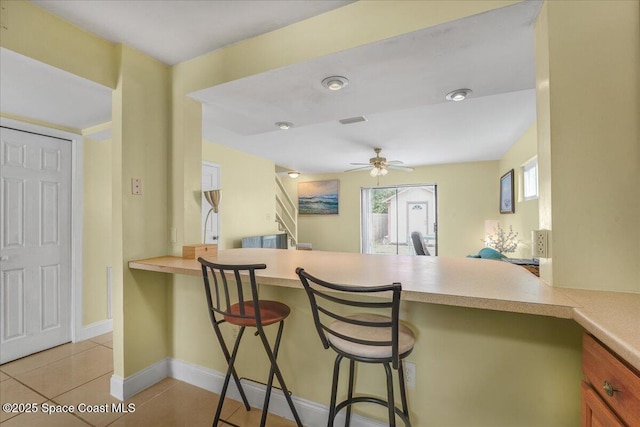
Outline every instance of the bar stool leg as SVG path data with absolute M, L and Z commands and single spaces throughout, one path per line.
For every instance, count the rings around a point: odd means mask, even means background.
M 263 404 L 263 410 L 260 423 L 260 427 L 265 427 L 271 393 L 274 375 L 274 371 L 272 367 L 270 369 L 267 385 L 264 403 Z M 275 342 L 273 351 L 275 360 L 277 359 L 281 336 L 284 324 L 284 321 L 279 322 L 279 327 Z
M 234 370 L 234 365 L 235 361 L 238 351 L 240 342 L 244 332 L 245 327 L 241 327 L 239 331 L 238 336 L 235 342 L 233 350 L 229 360 L 228 368 L 220 395 L 218 404 L 212 425 L 214 427 L 216 427 L 218 423 L 220 418 L 223 405 L 230 379 Z
M 395 404 L 393 386 L 393 379 L 391 367 L 390 368 L 389 363 L 383 363 L 386 372 L 387 380 L 388 403 L 389 421 L 389 427 L 396 427 L 395 418 Z
M 355 361 L 352 359 L 350 359 L 349 381 L 348 392 L 348 399 L 349 401 L 353 398 L 354 381 Z M 348 405 L 346 415 L 345 427 L 350 427 L 350 421 L 352 405 Z
M 340 354 L 338 354 L 335 360 L 334 365 L 333 377 L 332 386 L 331 397 L 329 410 L 328 427 L 333 427 L 334 423 L 334 419 L 336 415 L 336 405 L 337 391 L 340 363 L 344 357 Z
M 214 323 L 214 330 L 221 347 L 224 357 L 228 365 L 231 357 L 230 354 L 220 330 L 217 323 Z M 248 400 L 242 387 L 240 381 L 234 368 L 233 367 L 232 374 L 233 377 L 242 399 L 243 403 L 245 407 L 245 410 L 250 411 L 250 406 Z
M 294 418 L 298 427 L 303 427 L 302 423 L 295 407 L 290 394 L 277 363 L 271 348 L 269 344 L 263 329 L 260 327 L 258 327 L 258 333 L 262 341 L 263 345 L 271 363 L 271 366 L 278 381 L 279 382 L 285 397 L 289 405 L 292 412 Z
M 409 414 L 406 394 L 404 372 L 404 365 L 402 359 L 399 362 L 399 367 L 398 371 L 399 377 L 399 384 L 402 404 L 403 412 L 407 420 L 409 420 Z

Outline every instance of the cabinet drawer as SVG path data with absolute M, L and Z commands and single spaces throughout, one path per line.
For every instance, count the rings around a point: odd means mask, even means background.
M 592 384 L 593 388 L 607 405 L 629 426 L 640 426 L 640 376 L 629 367 L 624 364 L 610 351 L 588 334 L 583 335 L 583 370 L 587 382 Z
M 624 425 L 605 403 L 603 403 L 601 399 L 589 384 L 582 382 L 582 421 L 581 426 L 586 427 L 595 427 L 599 426 L 616 427 L 624 427 Z

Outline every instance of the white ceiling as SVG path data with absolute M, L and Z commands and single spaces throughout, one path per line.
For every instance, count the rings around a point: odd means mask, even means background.
M 111 89 L 6 49 L 0 47 L 0 111 L 80 130 L 111 121 Z
M 535 120 L 535 104 L 532 24 L 542 1 L 530 0 L 509 7 L 258 75 L 234 81 L 197 92 L 193 96 L 204 101 L 203 134 L 207 139 L 271 159 L 278 165 L 304 172 L 335 172 L 349 169 L 349 162 L 362 162 L 373 156 L 372 147 L 381 146 L 386 158 L 404 160 L 407 165 L 415 165 L 498 159 Z M 172 64 L 349 3 L 345 1 L 79 1 L 32 1 L 89 31 L 114 42 L 123 42 L 165 62 Z M 81 129 L 110 121 L 111 92 L 107 88 L 2 49 L 1 111 Z M 323 77 L 335 75 L 347 75 L 351 82 L 342 92 L 328 92 L 319 85 Z M 472 88 L 473 97 L 461 103 L 445 102 L 444 96 L 448 91 L 463 87 Z M 368 122 L 342 126 L 336 120 L 365 114 Z M 282 120 L 294 122 L 295 127 L 286 132 L 275 129 L 274 122 Z
M 207 140 L 227 145 L 273 160 L 276 164 L 305 173 L 320 172 L 339 172 L 350 168 L 349 162 L 363 162 L 373 156 L 373 147 L 381 147 L 383 156 L 404 161 L 407 166 L 499 159 L 535 120 L 535 78 L 533 58 L 533 25 L 540 3 L 526 2 L 411 33 L 197 91 L 190 95 L 203 102 L 203 136 Z M 350 83 L 340 91 L 330 91 L 322 87 L 321 80 L 330 75 L 346 76 Z M 444 100 L 447 93 L 458 88 L 470 88 L 474 92 L 464 103 Z M 338 120 L 363 115 L 367 121 L 343 126 Z M 284 131 L 274 125 L 281 121 L 291 122 L 295 127 Z

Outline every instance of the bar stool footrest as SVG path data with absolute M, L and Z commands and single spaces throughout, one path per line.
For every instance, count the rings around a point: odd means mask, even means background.
M 370 396 L 355 396 L 350 399 L 345 400 L 336 405 L 335 412 L 336 417 L 340 410 L 350 405 L 357 403 L 374 403 L 388 408 L 389 406 L 388 402 L 382 399 Z M 403 422 L 406 427 L 411 427 L 411 424 L 407 416 L 403 413 L 401 409 L 395 406 L 394 407 L 394 411 L 396 414 Z

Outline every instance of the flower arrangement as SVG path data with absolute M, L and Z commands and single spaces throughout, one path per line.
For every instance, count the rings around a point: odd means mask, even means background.
M 485 245 L 496 250 L 501 253 L 510 253 L 515 252 L 518 246 L 519 242 L 517 239 L 518 233 L 513 231 L 511 226 L 509 226 L 509 230 L 505 231 L 498 223 L 494 228 L 493 234 L 489 235 L 485 241 Z

